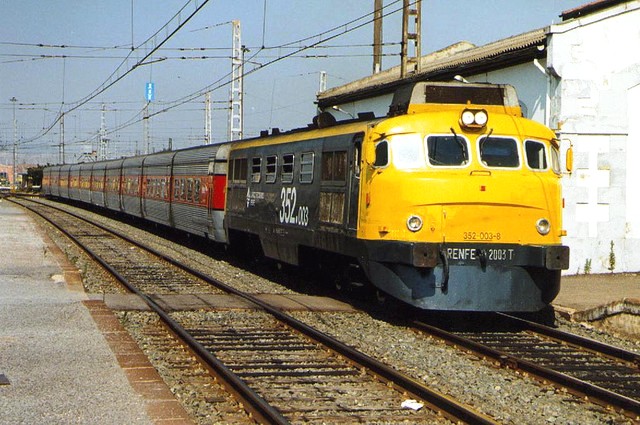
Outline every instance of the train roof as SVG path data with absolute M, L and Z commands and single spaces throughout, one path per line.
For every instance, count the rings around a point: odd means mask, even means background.
M 440 82 L 420 82 L 406 85 L 395 91 L 393 99 L 389 109 L 389 117 L 408 113 L 410 106 L 425 104 L 461 104 L 488 105 L 503 106 L 507 108 L 518 108 L 519 104 L 515 88 L 509 85 L 474 83 Z

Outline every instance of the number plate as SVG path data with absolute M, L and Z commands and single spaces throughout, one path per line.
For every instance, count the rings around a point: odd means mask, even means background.
M 484 231 L 464 231 L 463 234 L 463 241 L 500 241 L 502 236 L 500 232 Z

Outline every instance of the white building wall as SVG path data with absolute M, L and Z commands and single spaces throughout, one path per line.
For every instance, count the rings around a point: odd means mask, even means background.
M 514 86 L 525 117 L 541 122 L 546 122 L 548 114 L 548 107 L 549 101 L 546 88 L 548 84 L 548 79 L 544 72 L 545 70 L 545 60 L 541 60 L 537 65 L 532 61 L 528 63 L 486 73 L 465 77 L 469 82 L 483 82 L 497 84 L 508 84 Z
M 636 159 L 640 150 L 640 139 L 637 120 L 640 104 L 640 9 L 640 2 L 632 1 L 616 7 L 551 27 L 551 34 L 547 64 L 556 81 L 552 83 L 550 120 L 546 124 L 556 129 L 560 137 L 573 145 L 575 154 L 574 172 L 563 180 L 565 203 L 564 226 L 569 234 L 563 242 L 571 247 L 571 263 L 569 273 L 583 273 L 588 266 L 592 273 L 640 271 L 640 204 L 639 198 L 640 172 Z M 610 258 L 611 252 L 615 255 L 615 263 Z

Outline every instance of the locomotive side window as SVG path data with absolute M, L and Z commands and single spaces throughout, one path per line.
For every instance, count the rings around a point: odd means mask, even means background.
M 424 155 L 421 137 L 417 134 L 406 134 L 394 136 L 391 141 L 391 147 L 393 152 L 392 157 L 394 166 L 399 169 L 409 169 L 424 168 Z
M 299 179 L 300 183 L 312 183 L 313 179 L 314 165 L 314 152 L 306 152 L 301 154 L 300 165 L 300 174 Z
M 518 168 L 520 165 L 517 143 L 515 139 L 503 137 L 493 137 L 484 137 L 479 140 L 479 149 L 481 161 L 484 165 L 489 167 L 512 168 Z
M 556 147 L 552 147 L 551 150 L 551 161 L 553 169 L 554 172 L 559 175 L 561 174 L 560 156 L 560 152 L 559 151 Z
M 389 161 L 388 144 L 387 140 L 383 140 L 376 145 L 375 150 L 375 160 L 373 165 L 377 167 L 383 167 L 387 166 Z
M 285 154 L 282 158 L 282 164 L 281 177 L 283 183 L 289 183 L 293 182 L 294 162 L 294 154 Z
M 234 182 L 246 182 L 247 178 L 247 158 L 238 158 L 233 161 L 233 167 L 232 178 Z
M 261 174 L 262 158 L 260 157 L 256 157 L 252 158 L 252 170 L 251 174 L 252 180 L 251 178 L 252 183 L 259 183 L 261 179 Z
M 433 166 L 463 166 L 467 164 L 469 160 L 468 153 L 469 151 L 466 139 L 460 136 L 451 134 L 449 135 L 428 136 L 426 142 L 429 164 Z
M 345 182 L 347 174 L 347 151 L 335 151 L 333 152 L 323 152 L 322 161 L 322 181 L 330 181 Z
M 527 163 L 530 168 L 536 170 L 544 170 L 548 169 L 546 150 L 546 148 L 543 143 L 531 140 L 527 140 L 525 143 L 525 150 Z
M 266 157 L 266 170 L 265 179 L 267 183 L 273 183 L 276 181 L 277 171 L 277 156 L 274 155 Z

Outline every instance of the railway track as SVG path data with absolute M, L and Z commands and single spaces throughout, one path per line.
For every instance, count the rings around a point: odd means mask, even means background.
M 262 423 L 318 422 L 367 423 L 372 422 L 395 423 L 432 423 L 445 420 L 468 423 L 496 423 L 492 419 L 454 400 L 303 323 L 249 294 L 243 293 L 219 281 L 214 280 L 126 237 L 61 209 L 32 201 L 22 200 L 21 204 L 44 218 L 63 232 L 130 290 L 140 296 L 177 336 L 184 341 L 245 408 L 251 417 Z M 191 293 L 230 293 L 252 304 L 256 310 L 225 312 L 177 312 L 170 314 L 153 300 L 154 293 L 183 293 L 182 288 Z M 413 398 L 426 405 L 427 409 L 415 410 L 403 408 L 402 401 Z
M 441 339 L 449 344 L 469 350 L 479 355 L 493 360 L 504 367 L 522 371 L 548 383 L 610 409 L 618 411 L 635 420 L 640 420 L 640 355 L 615 347 L 505 314 L 497 314 L 491 318 L 492 324 L 475 325 L 473 330 L 449 330 L 420 321 L 414 321 L 413 326 L 418 330 Z

